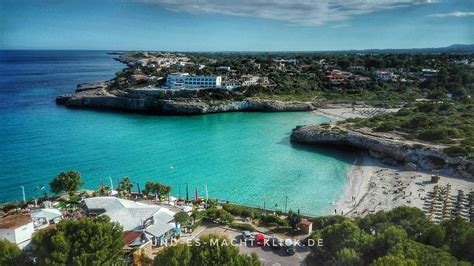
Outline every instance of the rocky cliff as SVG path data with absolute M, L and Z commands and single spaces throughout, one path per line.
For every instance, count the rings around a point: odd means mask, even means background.
M 108 109 L 124 111 L 174 115 L 205 114 L 212 113 L 241 111 L 270 112 L 297 111 L 310 111 L 316 108 L 311 102 L 288 102 L 264 100 L 252 98 L 245 99 L 240 101 L 225 100 L 217 101 L 203 101 L 198 98 L 188 98 L 162 99 L 153 94 L 142 93 L 114 92 L 108 92 L 103 83 L 95 83 L 91 84 L 82 84 L 78 86 L 77 93 L 60 96 L 56 98 L 56 102 L 67 107 Z
M 461 157 L 452 157 L 447 155 L 436 145 L 408 140 L 400 136 L 396 136 L 392 134 L 373 133 L 350 130 L 345 128 L 326 124 L 324 125 L 317 125 L 299 126 L 292 131 L 291 140 L 296 142 L 312 144 L 335 145 L 345 147 L 351 147 L 368 151 L 371 156 L 380 159 L 384 162 L 390 164 L 402 164 L 411 170 L 418 168 L 422 170 L 435 170 L 443 173 L 455 175 L 465 178 L 474 178 L 474 161 Z

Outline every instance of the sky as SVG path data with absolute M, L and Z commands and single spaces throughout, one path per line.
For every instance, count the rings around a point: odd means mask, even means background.
M 454 44 L 474 44 L 474 0 L 286 0 L 91 0 L 0 0 L 0 49 L 146 50 L 195 51 L 310 51 L 385 48 L 417 48 L 442 47 Z

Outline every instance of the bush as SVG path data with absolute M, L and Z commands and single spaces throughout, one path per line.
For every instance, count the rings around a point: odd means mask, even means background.
M 248 218 L 246 217 L 253 219 L 257 217 L 258 217 L 258 212 L 256 209 L 249 207 L 232 204 L 224 204 L 223 203 L 222 208 L 233 215 Z
M 255 231 L 255 227 L 253 225 L 246 223 L 237 223 L 233 222 L 235 223 L 230 224 L 230 227 L 236 229 L 240 229 L 246 231 Z
M 453 147 L 448 147 L 442 150 L 445 152 L 445 153 L 451 156 L 464 156 L 469 155 L 469 153 L 468 149 L 465 148 L 467 147 L 459 146 L 451 146 Z
M 397 123 L 393 121 L 388 121 L 390 122 L 384 122 L 377 127 L 376 126 L 375 131 L 384 132 L 392 131 L 396 129 L 397 127 Z
M 287 226 L 288 224 L 286 220 L 272 214 L 262 215 L 261 220 L 262 222 L 269 225 L 282 226 Z

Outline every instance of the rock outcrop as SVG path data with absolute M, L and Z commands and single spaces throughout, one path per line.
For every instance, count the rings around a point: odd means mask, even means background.
M 118 91 L 110 92 L 106 91 L 107 85 L 104 81 L 86 85 L 82 84 L 78 86 L 76 93 L 72 94 L 63 95 L 56 98 L 56 103 L 67 107 L 86 108 L 92 108 L 116 110 L 134 112 L 149 113 L 171 115 L 180 115 L 203 114 L 225 112 L 247 111 L 262 112 L 305 111 L 310 111 L 316 109 L 312 102 L 288 102 L 265 100 L 249 98 L 239 101 L 226 100 L 212 101 L 204 101 L 197 98 L 186 98 L 166 99 L 160 98 L 153 94 L 139 93 L 130 93 Z
M 334 145 L 359 149 L 368 151 L 371 156 L 391 164 L 395 162 L 404 165 L 408 168 L 413 169 L 417 168 L 423 170 L 435 170 L 443 173 L 460 176 L 464 178 L 474 178 L 474 161 L 461 157 L 451 157 L 444 153 L 440 147 L 431 144 L 413 141 L 391 135 L 355 131 L 341 127 L 326 124 L 324 125 L 317 125 L 299 126 L 294 129 L 291 136 L 291 140 L 296 142 L 312 144 Z

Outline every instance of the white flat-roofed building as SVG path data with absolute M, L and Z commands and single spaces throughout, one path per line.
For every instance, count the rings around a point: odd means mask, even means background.
M 186 88 L 190 89 L 207 88 L 220 88 L 222 84 L 222 76 L 193 76 L 186 73 L 172 73 L 167 76 L 167 80 L 165 86 L 171 89 L 182 89 Z
M 90 216 L 102 215 L 106 215 L 110 218 L 112 222 L 117 222 L 122 226 L 124 231 L 145 232 L 152 241 L 154 246 L 162 245 L 165 238 L 169 239 L 171 238 L 176 227 L 174 219 L 175 212 L 172 211 L 167 208 L 155 205 L 151 205 L 113 197 L 95 197 L 93 198 L 86 198 L 84 201 L 86 214 Z
M 221 87 L 223 89 L 232 89 L 239 88 L 241 85 L 239 81 L 235 80 L 226 80 L 228 81 L 223 81 Z
M 12 243 L 17 244 L 19 248 L 23 249 L 26 246 L 31 242 L 31 238 L 34 231 L 34 225 L 30 215 L 15 214 L 17 215 L 11 215 L 4 217 L 0 218 L 0 239 L 5 239 Z
M 217 72 L 218 71 L 222 71 L 227 72 L 231 71 L 231 68 L 228 66 L 218 66 L 220 67 L 216 67 Z
M 393 73 L 388 71 L 376 71 L 376 74 L 377 78 L 381 79 L 385 81 L 391 80 L 393 77 Z
M 433 69 L 422 69 L 422 71 L 421 75 L 423 79 L 437 75 L 439 72 L 439 70 Z

